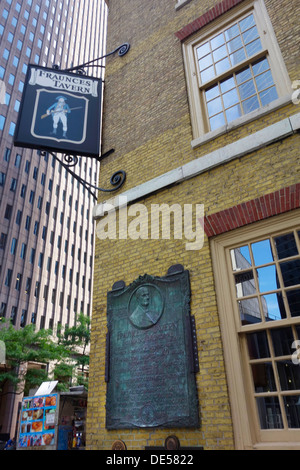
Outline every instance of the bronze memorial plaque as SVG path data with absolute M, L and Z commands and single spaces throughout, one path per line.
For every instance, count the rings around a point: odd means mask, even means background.
M 197 352 L 195 342 L 195 332 L 193 319 L 190 314 L 190 296 L 189 273 L 180 265 L 172 266 L 165 277 L 156 277 L 148 275 L 141 276 L 128 287 L 121 281 L 116 283 L 108 295 L 107 303 L 108 329 L 106 351 L 106 379 L 107 383 L 106 422 L 107 429 L 115 429 L 141 427 L 199 427 L 199 416 L 195 372 L 197 372 Z

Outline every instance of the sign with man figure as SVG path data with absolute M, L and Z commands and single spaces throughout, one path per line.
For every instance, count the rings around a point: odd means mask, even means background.
M 28 69 L 21 106 L 13 145 L 18 146 L 63 152 L 70 154 L 92 156 L 99 156 L 100 124 L 102 81 L 96 78 L 30 65 Z
M 47 113 L 40 118 L 42 119 L 52 114 L 53 122 L 53 131 L 50 133 L 53 135 L 57 135 L 58 122 L 62 122 L 63 138 L 67 137 L 66 133 L 67 131 L 67 113 L 70 113 L 71 111 L 67 103 L 66 104 L 67 98 L 64 96 L 60 96 L 56 98 L 57 102 L 55 103 L 47 109 Z

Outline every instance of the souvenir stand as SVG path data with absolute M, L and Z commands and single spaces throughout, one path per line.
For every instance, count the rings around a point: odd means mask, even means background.
M 20 412 L 19 425 L 17 440 L 17 450 L 83 450 L 85 447 L 85 426 L 87 402 L 87 391 L 82 387 L 72 387 L 69 392 L 51 393 L 41 393 L 45 388 L 38 392 L 33 396 L 24 397 L 22 403 Z

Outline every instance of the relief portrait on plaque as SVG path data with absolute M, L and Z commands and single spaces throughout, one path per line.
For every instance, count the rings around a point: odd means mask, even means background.
M 131 296 L 128 305 L 128 311 L 130 323 L 135 327 L 139 329 L 147 329 L 153 327 L 158 322 L 162 315 L 164 306 L 163 298 L 161 292 L 156 286 L 149 284 L 144 284 L 136 289 Z
M 178 265 L 169 267 L 167 275 L 163 276 L 142 275 L 127 286 L 123 282 L 116 282 L 107 294 L 107 324 L 105 378 L 107 384 L 106 403 L 106 429 L 126 429 L 158 427 L 168 428 L 200 427 L 196 378 L 196 356 L 192 325 L 193 321 L 190 312 L 190 290 L 189 271 Z

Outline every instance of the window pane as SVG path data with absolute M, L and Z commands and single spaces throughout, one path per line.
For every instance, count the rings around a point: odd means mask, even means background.
M 295 395 L 297 396 L 285 396 L 284 399 L 285 408 L 288 421 L 288 424 L 289 428 L 300 428 L 300 395 Z
M 210 88 L 205 91 L 206 98 L 207 102 L 216 97 L 220 94 L 218 85 L 217 85 Z
M 296 260 L 287 262 L 280 264 L 283 280 L 285 288 L 291 286 L 295 285 L 300 284 L 300 260 Z
M 246 114 L 251 112 L 260 107 L 259 102 L 257 96 L 254 96 L 246 100 L 242 103 L 244 112 Z
M 232 65 L 233 66 L 239 63 L 246 58 L 246 57 L 244 49 L 239 49 L 239 50 L 230 55 L 230 58 Z
M 263 106 L 265 106 L 279 97 L 278 96 L 276 89 L 276 87 L 275 86 L 261 92 L 259 95 Z
M 217 63 L 216 64 L 216 73 L 219 74 L 223 73 L 231 67 L 230 64 L 228 57 L 226 57 L 226 58 Z
M 198 59 L 202 58 L 203 57 L 209 53 L 210 51 L 209 43 L 208 42 L 197 48 L 197 53 Z
M 239 90 L 241 98 L 241 99 L 245 99 L 255 94 L 256 92 L 253 80 L 249 80 L 251 81 L 248 81 L 239 86 Z
M 263 358 L 270 357 L 270 353 L 268 343 L 267 336 L 265 331 L 261 331 L 263 332 L 252 333 L 247 335 L 247 342 L 249 355 L 250 359 L 259 359 Z
M 291 315 L 292 317 L 299 316 L 300 316 L 300 289 L 294 289 L 296 290 L 291 290 L 286 292 L 288 302 L 290 310 Z
M 230 122 L 235 119 L 236 119 L 242 115 L 242 113 L 240 105 L 239 104 L 235 106 L 226 110 L 226 117 L 228 122 Z
M 294 351 L 292 347 L 292 344 L 294 340 L 291 328 L 277 328 L 271 330 L 271 334 L 273 345 L 274 352 L 275 356 L 287 356 L 285 355 L 291 356 Z
M 252 374 L 254 385 L 255 392 L 258 393 L 269 392 L 276 391 L 276 386 L 274 376 L 273 368 L 271 362 L 265 362 L 267 363 L 252 364 L 251 369 L 252 367 Z
M 245 68 L 247 69 L 244 69 L 240 72 L 236 74 L 236 79 L 238 84 L 239 84 L 251 78 L 252 77 L 251 72 L 249 67 Z
M 233 77 L 229 77 L 231 78 L 224 80 L 221 82 L 220 83 L 222 93 L 223 93 L 235 87 L 235 82 Z
M 5 121 L 5 117 L 2 115 L 0 115 L 0 129 L 1 131 L 4 127 Z
M 223 42 L 225 42 L 223 33 L 220 34 L 211 40 L 211 46 L 212 50 L 216 49 L 222 45 L 225 43 Z
M 240 36 L 238 36 L 227 43 L 228 49 L 230 53 L 231 53 L 241 48 L 242 48 L 243 44 L 242 45 L 242 40 Z
M 214 51 L 213 54 L 214 61 L 217 61 L 223 58 L 227 55 L 227 50 L 225 45 L 222 46 Z
M 298 363 L 297 365 L 293 364 L 291 360 L 285 360 L 277 362 L 277 366 L 280 382 L 281 390 L 295 390 L 300 389 L 300 369 Z
M 231 251 L 232 266 L 233 270 L 245 269 L 251 266 L 251 261 L 250 254 L 248 246 L 247 246 L 236 248 L 232 250 Z
M 226 41 L 228 41 L 233 38 L 240 34 L 239 32 L 239 28 L 238 28 L 237 24 L 233 25 L 233 26 L 226 30 L 224 34 L 225 34 Z
M 242 32 L 246 30 L 252 26 L 256 24 L 255 23 L 254 19 L 253 14 L 252 14 L 247 17 L 239 22 L 240 27 Z
M 213 62 L 211 54 L 209 54 L 203 57 L 203 58 L 199 60 L 199 67 L 200 71 L 204 70 L 205 69 L 213 64 Z
M 263 296 L 262 295 L 261 302 L 262 300 L 262 305 L 266 318 L 273 320 L 279 320 L 283 318 L 286 318 L 286 314 L 284 305 L 282 297 L 282 294 L 278 293 L 270 294 Z
M 275 265 L 271 266 L 270 266 L 262 268 L 258 268 L 257 271 L 260 292 L 265 292 L 278 289 L 278 279 Z
M 254 54 L 262 50 L 262 47 L 260 39 L 258 39 L 254 41 L 245 46 L 246 48 L 246 52 L 248 57 L 249 57 Z
M 255 39 L 259 37 L 259 35 L 256 26 L 253 27 L 244 33 L 243 33 L 242 37 L 243 36 L 244 43 L 247 44 Z
M 242 297 L 256 293 L 256 289 L 254 281 L 253 272 L 252 270 L 237 274 L 234 275 L 236 288 L 236 293 L 238 298 Z
M 213 65 L 202 72 L 201 73 L 201 81 L 204 82 L 205 82 L 215 77 L 215 73 Z
M 271 248 L 270 240 L 267 239 L 256 243 L 251 244 L 254 260 L 256 266 L 257 266 L 269 263 L 274 261 L 274 260 Z
M 252 70 L 253 68 L 254 75 L 257 75 L 269 69 L 269 67 L 268 60 L 265 58 L 261 60 L 252 65 Z
M 225 108 L 227 108 L 232 105 L 238 102 L 239 101 L 238 94 L 236 89 L 234 89 L 228 92 L 223 95 L 223 100 Z
M 222 98 L 218 97 L 208 103 L 207 105 L 209 117 L 210 116 L 214 115 L 222 111 L 222 104 L 221 99 Z
M 225 119 L 223 113 L 221 113 L 209 119 L 210 123 L 211 130 L 214 130 L 224 125 L 225 125 Z
M 298 251 L 295 239 L 293 233 L 287 233 L 289 234 L 282 235 L 274 238 L 275 244 L 276 252 L 278 259 L 281 259 L 297 255 Z
M 274 84 L 271 72 L 270 70 L 265 72 L 260 75 L 258 75 L 255 79 L 258 90 L 259 91 L 260 91 Z
M 260 424 L 262 429 L 278 429 L 283 428 L 283 425 L 279 401 L 277 397 L 262 397 L 256 399 L 257 406 L 260 420 Z
M 254 298 L 250 299 L 242 300 L 238 302 L 240 314 L 241 321 L 242 325 L 251 324 L 253 324 L 261 321 L 261 316 L 258 299 L 257 298 Z
M 16 124 L 13 122 L 10 123 L 9 131 L 9 135 L 13 136 L 14 134 Z

